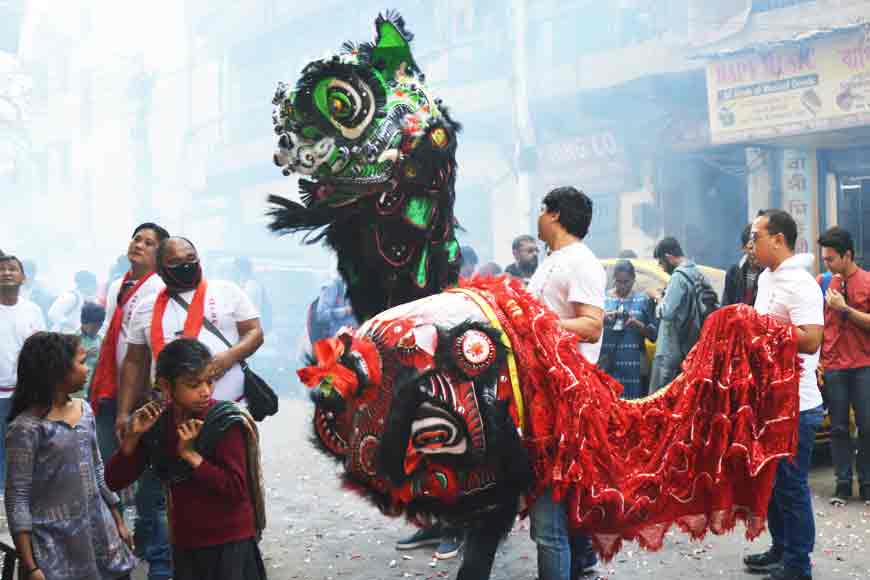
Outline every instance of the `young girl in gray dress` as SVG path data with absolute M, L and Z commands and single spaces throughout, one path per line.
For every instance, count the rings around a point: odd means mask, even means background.
M 87 379 L 86 353 L 75 335 L 38 332 L 25 341 L 18 359 L 18 381 L 12 399 L 7 438 L 7 473 L 5 503 L 9 529 L 21 559 L 21 577 L 27 580 L 112 580 L 128 578 L 136 563 L 131 551 L 132 537 L 118 509 L 119 497 L 106 487 L 102 460 L 97 447 L 94 415 L 88 403 L 68 396 L 81 388 Z

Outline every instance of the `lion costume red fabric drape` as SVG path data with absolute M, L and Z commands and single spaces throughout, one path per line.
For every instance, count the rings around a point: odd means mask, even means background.
M 732 530 L 737 520 L 745 521 L 747 537 L 756 537 L 763 529 L 778 458 L 792 456 L 797 445 L 799 363 L 795 330 L 742 305 L 723 308 L 710 316 L 700 339 L 683 364 L 684 371 L 670 386 L 643 400 L 620 401 L 621 385 L 577 354 L 576 338 L 558 328 L 556 317 L 515 284 L 498 281 L 478 281 L 470 285 L 495 308 L 516 354 L 527 417 L 524 439 L 535 467 L 536 481 L 531 500 L 549 487 L 567 502 L 571 527 L 589 534 L 605 559 L 618 551 L 623 539 L 636 540 L 646 549 L 660 549 L 665 532 L 674 524 L 695 537 Z

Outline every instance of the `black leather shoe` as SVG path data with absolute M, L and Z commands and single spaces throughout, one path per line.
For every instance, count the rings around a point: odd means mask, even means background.
M 749 555 L 744 557 L 743 561 L 749 571 L 758 573 L 771 572 L 782 567 L 782 551 L 777 549 L 772 548 L 764 553 Z
M 838 482 L 836 485 L 834 494 L 830 501 L 831 505 L 844 505 L 852 496 L 852 486 L 851 482 Z

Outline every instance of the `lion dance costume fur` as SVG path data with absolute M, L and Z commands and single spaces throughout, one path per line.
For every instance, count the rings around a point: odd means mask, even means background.
M 709 318 L 678 379 L 651 397 L 634 401 L 620 401 L 621 385 L 579 355 L 575 337 L 560 329 L 554 314 L 539 304 L 518 282 L 503 278 L 455 282 L 458 254 L 453 233 L 453 190 L 456 125 L 427 91 L 408 48 L 409 35 L 395 13 L 377 19 L 375 45 L 347 46 L 341 56 L 307 65 L 293 93 L 281 84 L 276 99 L 280 165 L 313 177 L 302 183 L 304 205 L 275 198 L 273 229 L 279 231 L 322 230 L 327 242 L 336 252 L 354 309 L 363 324 L 315 344 L 312 365 L 297 372 L 313 392 L 315 441 L 344 465 L 346 483 L 365 494 L 390 516 L 403 514 L 422 524 L 434 518 L 466 526 L 497 525 L 507 534 L 524 497 L 529 504 L 548 488 L 567 505 L 571 529 L 588 534 L 602 557 L 611 558 L 627 539 L 649 549 L 660 549 L 665 532 L 675 524 L 694 537 L 729 531 L 741 519 L 750 538 L 762 532 L 777 461 L 794 453 L 797 443 L 799 365 L 795 331 L 742 305 L 723 308 Z

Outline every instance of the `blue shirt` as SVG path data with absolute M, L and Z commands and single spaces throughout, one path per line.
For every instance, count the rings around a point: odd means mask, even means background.
M 614 330 L 615 320 L 606 318 L 602 350 L 602 359 L 607 358 L 607 366 L 604 370 L 621 383 L 624 387 L 623 398 L 630 399 L 640 398 L 646 395 L 646 387 L 641 380 L 641 359 L 646 356 L 644 341 L 644 336 L 639 329 L 624 326 L 622 330 Z M 644 293 L 634 293 L 626 298 L 620 298 L 614 295 L 607 296 L 605 300 L 605 312 L 610 313 L 618 310 L 621 303 L 623 309 L 630 317 L 639 321 L 645 326 L 654 341 L 656 334 L 656 322 L 651 301 Z

